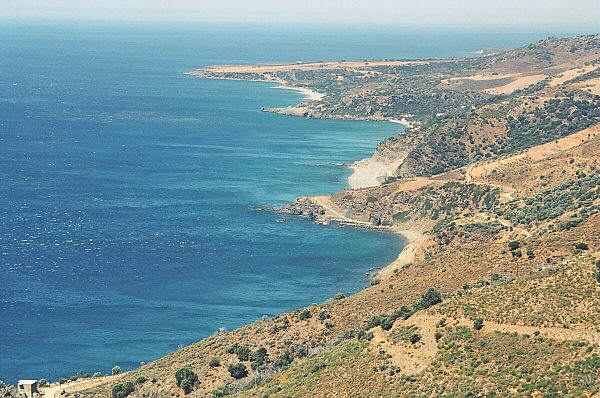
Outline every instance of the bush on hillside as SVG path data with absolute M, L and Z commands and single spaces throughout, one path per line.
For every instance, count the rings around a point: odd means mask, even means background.
M 319 320 L 325 320 L 330 318 L 330 313 L 326 310 L 324 310 L 320 312 L 318 316 Z
M 311 312 L 309 309 L 305 309 L 298 316 L 300 320 L 306 320 L 312 317 L 312 313 Z
M 483 319 L 481 318 L 479 318 L 474 321 L 473 329 L 474 328 L 476 330 L 481 330 L 483 327 Z
M 334 300 L 341 300 L 345 298 L 346 296 L 342 293 L 338 293 L 334 296 Z
M 176 380 L 178 386 L 182 388 L 186 394 L 190 393 L 198 380 L 198 376 L 191 368 L 186 366 L 181 368 L 175 372 L 175 376 Z
M 289 365 L 293 362 L 293 358 L 289 352 L 285 352 L 285 353 L 281 355 L 273 362 L 273 366 L 278 369 L 283 368 Z
M 121 373 L 121 368 L 118 366 L 114 366 L 112 369 L 112 375 L 115 375 Z
M 414 344 L 421 340 L 421 335 L 417 333 L 413 333 L 409 338 L 409 341 L 413 344 Z
M 513 251 L 517 249 L 521 246 L 521 243 L 518 241 L 511 241 L 509 242 L 508 243 L 508 249 L 511 251 Z
M 239 344 L 238 343 L 234 343 L 226 348 L 226 353 L 230 354 L 234 354 L 239 346 Z
M 231 376 L 235 379 L 240 379 L 244 378 L 248 376 L 248 371 L 246 367 L 243 363 L 239 363 L 237 364 L 233 364 L 229 365 L 228 370 Z
M 411 317 L 414 312 L 411 308 L 405 305 L 404 305 L 394 312 L 393 315 L 396 318 L 401 318 L 405 320 Z
M 263 347 L 260 347 L 260 348 L 251 354 L 251 361 L 257 365 L 261 365 L 265 364 L 268 360 L 268 356 L 267 349 Z
M 442 302 L 442 298 L 440 292 L 433 288 L 430 288 L 423 293 L 419 302 L 415 306 L 416 309 L 426 309 L 434 305 Z
M 144 376 L 139 376 L 137 379 L 136 377 L 135 384 L 141 384 L 145 383 L 148 379 Z
M 124 383 L 118 383 L 113 386 L 112 391 L 112 397 L 115 398 L 124 398 L 126 397 L 135 390 L 132 382 L 128 382 Z
M 250 348 L 246 346 L 240 346 L 236 349 L 235 353 L 240 361 L 248 361 L 252 352 Z
M 380 322 L 380 328 L 381 326 L 382 330 L 386 330 L 386 331 L 391 329 L 395 320 L 395 318 L 387 316 L 383 316 Z

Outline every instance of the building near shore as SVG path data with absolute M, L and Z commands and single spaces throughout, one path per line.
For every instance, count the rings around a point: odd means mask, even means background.
M 18 383 L 18 390 L 21 395 L 26 395 L 24 396 L 28 398 L 33 397 L 33 393 L 38 393 L 37 384 L 37 380 L 19 380 Z

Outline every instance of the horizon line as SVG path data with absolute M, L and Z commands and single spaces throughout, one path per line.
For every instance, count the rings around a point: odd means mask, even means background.
M 361 28 L 405 28 L 428 29 L 449 28 L 453 29 L 464 28 L 511 29 L 535 30 L 540 29 L 567 29 L 579 31 L 591 31 L 593 35 L 600 33 L 600 29 L 597 23 L 565 22 L 529 24 L 520 23 L 492 24 L 483 23 L 479 24 L 435 24 L 401 23 L 385 22 L 381 23 L 375 22 L 364 22 L 350 21 L 346 22 L 326 21 L 313 22 L 309 21 L 258 21 L 218 20 L 208 21 L 202 20 L 160 19 L 152 20 L 148 19 L 110 18 L 40 18 L 34 17 L 4 18 L 0 17 L 0 23 L 33 23 L 43 25 L 49 25 L 61 23 L 79 24 L 77 23 L 120 24 L 177 25 L 236 25 L 240 27 L 249 26 L 295 26 L 318 27 L 350 26 Z

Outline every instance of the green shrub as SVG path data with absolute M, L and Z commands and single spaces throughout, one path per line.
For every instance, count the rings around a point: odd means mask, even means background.
M 218 358 L 214 357 L 209 361 L 209 365 L 211 368 L 215 368 L 220 366 L 220 360 Z
M 239 344 L 238 343 L 234 343 L 226 348 L 226 353 L 230 354 L 234 354 L 238 348 L 239 346 Z
M 265 364 L 268 360 L 268 356 L 267 349 L 263 347 L 261 347 L 255 351 L 251 356 L 251 360 L 258 365 L 260 365 Z
M 439 341 L 441 339 L 442 335 L 442 333 L 438 331 L 436 331 L 434 335 L 436 341 Z
M 285 367 L 289 365 L 293 362 L 293 358 L 291 356 L 289 352 L 285 352 L 285 353 L 281 355 L 273 362 L 273 366 L 276 368 L 280 369 Z
M 320 312 L 318 317 L 320 321 L 321 320 L 325 320 L 330 318 L 330 313 L 326 310 L 324 310 Z
M 247 361 L 249 360 L 252 353 L 251 349 L 249 347 L 245 346 L 240 346 L 236 349 L 235 353 L 240 361 Z
M 417 333 L 413 333 L 409 338 L 409 341 L 413 344 L 414 344 L 421 340 L 421 335 Z
M 115 375 L 121 373 L 121 368 L 118 366 L 114 366 L 112 369 L 112 375 Z
M 248 371 L 246 367 L 243 363 L 239 363 L 237 364 L 233 364 L 229 365 L 228 370 L 231 376 L 235 379 L 240 379 L 244 378 L 248 376 Z
M 405 320 L 409 318 L 413 315 L 414 311 L 409 307 L 405 305 L 404 305 L 394 312 L 393 315 L 394 318 L 401 318 Z
M 589 248 L 589 247 L 586 243 L 580 242 L 575 244 L 575 249 L 582 250 L 582 251 L 590 249 Z
M 521 243 L 518 241 L 509 241 L 508 244 L 508 249 L 511 251 L 513 251 L 517 249 L 521 246 Z
M 115 398 L 124 398 L 126 397 L 135 390 L 132 382 L 128 382 L 124 383 L 118 383 L 113 386 L 112 391 L 112 397 Z
M 93 375 L 93 377 L 97 378 L 102 376 L 101 372 L 95 372 Z
M 334 300 L 341 300 L 345 298 L 346 297 L 343 293 L 339 292 L 341 293 L 337 293 L 334 297 Z
M 61 384 L 61 385 L 66 383 L 69 381 L 66 378 L 62 377 L 60 377 L 59 380 L 59 384 Z
M 198 376 L 190 367 L 186 366 L 179 369 L 175 372 L 175 376 L 177 385 L 183 389 L 184 393 L 188 394 L 192 391 L 194 386 L 198 380 Z
M 136 377 L 135 384 L 141 384 L 145 383 L 148 379 L 147 378 L 143 376 L 139 376 L 137 379 Z
M 368 330 L 377 326 L 380 326 L 383 316 L 379 315 L 374 315 L 376 316 L 372 316 L 367 322 L 365 326 L 365 329 Z
M 381 328 L 386 331 L 391 329 L 395 320 L 392 317 L 386 316 L 381 318 L 380 324 Z
M 478 318 L 474 321 L 473 328 L 476 330 L 481 330 L 483 327 L 483 320 L 482 318 Z
M 312 314 L 310 310 L 308 309 L 304 309 L 299 315 L 299 319 L 302 320 L 306 320 L 312 317 Z
M 48 383 L 46 379 L 40 379 L 38 382 L 38 387 L 44 387 L 48 386 Z
M 70 381 L 74 381 L 78 380 L 79 377 L 77 376 L 72 376 L 70 379 Z
M 433 288 L 430 288 L 422 294 L 420 301 L 415 305 L 415 309 L 426 309 L 434 305 L 442 302 L 442 298 L 440 292 Z

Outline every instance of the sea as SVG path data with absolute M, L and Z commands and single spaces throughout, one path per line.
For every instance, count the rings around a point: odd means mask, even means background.
M 348 169 L 336 165 L 370 156 L 378 141 L 403 132 L 396 123 L 304 119 L 261 112 L 261 108 L 290 106 L 304 100 L 299 92 L 277 89 L 266 83 L 197 79 L 183 74 L 205 65 L 334 60 L 471 56 L 480 48 L 518 46 L 552 35 L 583 33 L 574 29 L 442 29 L 362 26 L 126 23 L 45 21 L 0 21 L 0 379 L 13 384 L 19 379 L 68 377 L 78 373 L 108 372 L 116 364 L 126 371 L 211 335 L 221 328 L 230 330 L 267 316 L 326 301 L 337 293 L 352 294 L 367 286 L 369 269 L 383 267 L 396 258 L 406 242 L 400 236 L 356 229 L 325 226 L 260 209 L 264 206 L 281 206 L 300 196 L 334 193 L 347 188 Z

